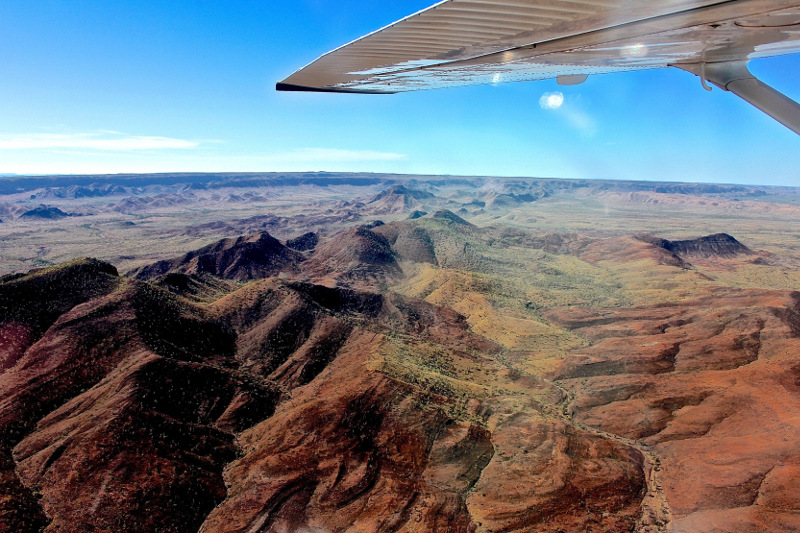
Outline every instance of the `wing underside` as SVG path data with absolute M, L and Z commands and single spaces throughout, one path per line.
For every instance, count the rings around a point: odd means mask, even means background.
M 389 93 L 459 86 L 557 78 L 566 82 L 584 79 L 585 75 L 674 66 L 693 73 L 729 91 L 740 84 L 730 84 L 730 72 L 752 78 L 745 66 L 750 59 L 800 52 L 800 0 L 446 0 L 326 54 L 279 83 L 278 90 L 377 93 Z M 733 91 L 775 117 L 760 104 L 766 97 L 759 86 L 756 97 Z M 800 133 L 800 110 L 795 118 L 780 120 Z

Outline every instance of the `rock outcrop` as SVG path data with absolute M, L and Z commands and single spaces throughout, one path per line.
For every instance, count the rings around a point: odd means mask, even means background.
M 409 188 L 403 185 L 398 185 L 381 192 L 367 202 L 365 206 L 371 213 L 376 214 L 404 213 L 410 211 L 417 210 L 423 207 L 423 202 L 428 202 L 437 198 L 433 194 L 428 192 Z
M 646 236 L 639 237 L 639 239 L 664 249 L 682 258 L 698 257 L 703 258 L 715 257 L 720 258 L 732 258 L 741 255 L 751 255 L 755 253 L 730 235 L 723 232 L 694 239 L 670 241 L 669 240 Z
M 20 215 L 20 218 L 39 219 L 58 219 L 70 216 L 69 214 L 56 207 L 50 206 L 43 205 L 26 211 Z
M 297 265 L 305 259 L 303 255 L 286 247 L 266 232 L 262 232 L 247 236 L 224 239 L 178 258 L 160 261 L 133 271 L 128 275 L 141 280 L 150 280 L 171 272 L 179 272 L 189 274 L 209 274 L 220 278 L 239 281 L 269 277 L 284 272 L 293 272 L 297 270 Z
M 309 251 L 314 249 L 319 242 L 319 238 L 317 234 L 313 232 L 307 232 L 300 236 L 286 241 L 286 246 L 292 249 L 300 251 Z

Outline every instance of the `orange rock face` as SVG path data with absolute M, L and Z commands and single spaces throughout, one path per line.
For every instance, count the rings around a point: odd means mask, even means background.
M 376 372 L 353 373 L 353 368 L 363 367 L 364 355 L 382 339 L 373 333 L 361 332 L 351 338 L 336 358 L 314 382 L 292 391 L 292 399 L 281 404 L 274 416 L 242 434 L 241 441 L 245 455 L 227 468 L 228 498 L 211 513 L 201 531 L 455 531 L 549 531 L 630 529 L 638 517 L 643 479 L 640 456 L 627 446 L 581 431 L 572 431 L 532 410 L 528 413 L 506 411 L 502 405 L 473 405 L 498 426 L 494 430 L 448 417 L 448 399 L 405 385 Z
M 7 529 L 60 531 L 293 531 L 305 529 L 331 531 L 549 531 L 630 529 L 637 520 L 644 481 L 641 453 L 629 446 L 574 427 L 536 403 L 504 393 L 489 395 L 456 379 L 463 365 L 505 375 L 508 370 L 496 359 L 500 347 L 470 332 L 462 315 L 407 297 L 269 279 L 247 285 L 204 307 L 151 284 L 116 279 L 110 271 L 93 274 L 105 289 L 80 298 L 37 338 L 8 345 L 6 353 L 24 351 L 13 366 L 0 375 L 0 428 L 4 437 L 3 524 Z M 388 353 L 414 358 L 418 352 L 445 362 L 440 374 L 410 374 L 404 380 L 386 369 Z M 533 380 L 529 386 L 556 401 L 562 394 L 550 385 Z M 64 268 L 53 272 L 54 283 L 74 274 Z M 21 277 L 16 283 L 34 283 L 31 277 Z
M 800 433 L 800 424 L 796 415 L 800 406 L 800 366 L 796 357 L 800 351 L 800 294 L 750 290 L 719 290 L 707 296 L 654 308 L 604 309 L 556 309 L 550 315 L 553 321 L 574 329 L 593 343 L 566 358 L 556 377 L 575 395 L 570 409 L 578 422 L 638 441 L 660 459 L 659 479 L 672 513 L 674 531 L 792 530 L 798 528 L 796 477 L 800 454 L 795 444 Z

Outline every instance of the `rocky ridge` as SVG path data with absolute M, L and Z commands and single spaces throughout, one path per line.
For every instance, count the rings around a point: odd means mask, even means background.
M 643 241 L 652 244 L 670 252 L 681 258 L 699 257 L 704 258 L 714 257 L 721 258 L 731 258 L 741 255 L 754 255 L 754 252 L 733 237 L 725 233 L 718 233 L 693 239 L 671 241 L 669 240 L 646 236 L 637 237 Z
M 266 232 L 235 238 L 224 239 L 175 259 L 165 260 L 137 269 L 129 274 L 138 279 L 148 280 L 174 271 L 191 274 L 207 274 L 224 279 L 240 281 L 267 277 L 297 270 L 297 265 L 305 259 L 303 255 L 288 248 Z
M 512 350 L 482 334 L 457 310 L 387 290 L 413 272 L 462 272 L 478 288 L 503 268 L 491 253 L 505 247 L 535 247 L 544 273 L 562 281 L 568 273 L 546 265 L 550 253 L 601 264 L 610 257 L 684 273 L 672 250 L 633 238 L 605 239 L 476 228 L 450 211 L 435 217 L 347 229 L 301 254 L 265 233 L 223 240 L 177 258 L 158 262 L 121 279 L 112 265 L 88 259 L 0 279 L 0 529 L 63 531 L 314 531 L 660 531 L 669 519 L 676 531 L 701 531 L 704 523 L 780 530 L 797 526 L 792 509 L 800 508 L 791 491 L 798 458 L 793 448 L 798 337 L 798 295 L 783 291 L 716 289 L 679 302 L 617 307 L 569 306 L 537 310 L 549 323 L 586 339 L 544 374 L 525 371 L 525 350 Z M 475 293 L 464 300 L 489 314 L 493 310 Z M 457 307 L 473 317 L 478 315 L 461 302 Z M 718 254 L 725 239 L 711 240 Z M 758 446 L 770 441 L 769 454 Z

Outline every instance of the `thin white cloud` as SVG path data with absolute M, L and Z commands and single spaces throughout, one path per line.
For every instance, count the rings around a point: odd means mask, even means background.
M 68 134 L 46 133 L 10 135 L 0 135 L 0 150 L 41 150 L 56 149 L 79 150 L 124 151 L 157 150 L 182 150 L 196 148 L 201 143 L 194 141 L 158 136 L 130 136 L 110 131 L 91 133 L 76 133 Z
M 355 150 L 324 148 L 302 148 L 268 156 L 267 159 L 272 162 L 296 162 L 300 163 L 319 162 L 355 162 L 378 161 L 393 161 L 405 159 L 406 155 L 397 153 L 366 150 Z

